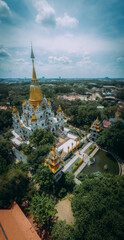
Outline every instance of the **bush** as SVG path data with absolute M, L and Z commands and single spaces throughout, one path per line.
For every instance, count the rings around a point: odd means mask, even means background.
M 72 169 L 72 172 L 75 172 L 78 167 L 80 166 L 83 161 L 83 157 L 81 160 L 80 158 L 80 161 L 75 163 L 75 165 Z
M 93 145 L 93 148 L 92 146 L 88 152 L 88 155 L 90 155 L 96 147 L 96 145 Z

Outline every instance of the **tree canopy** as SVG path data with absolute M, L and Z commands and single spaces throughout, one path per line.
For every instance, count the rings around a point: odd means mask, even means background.
M 26 156 L 27 154 L 27 160 L 31 168 L 33 173 L 35 173 L 38 168 L 38 166 L 42 164 L 45 160 L 52 147 L 54 144 L 54 138 L 53 133 L 50 132 L 44 129 L 37 129 L 35 130 L 34 130 L 33 134 L 29 136 L 29 141 L 30 143 L 28 145 L 24 144 L 22 146 L 22 151 L 23 151 Z
M 51 146 L 46 144 L 41 146 L 40 146 L 35 149 L 34 148 L 30 155 L 29 154 L 27 160 L 33 172 L 35 173 L 39 165 L 42 165 L 40 164 L 44 163 L 45 160 L 48 154 L 51 149 Z
M 124 123 L 121 121 L 117 121 L 113 123 L 109 126 L 109 127 L 105 129 L 98 135 L 97 144 L 101 145 L 100 146 L 117 154 L 121 157 L 123 157 L 124 145 Z
M 34 219 L 38 226 L 38 227 L 42 228 L 40 227 L 46 226 L 46 227 L 50 226 L 51 223 L 54 215 L 55 215 L 56 212 L 55 207 L 55 201 L 52 196 L 50 198 L 49 196 L 42 193 L 42 195 L 40 195 L 38 194 L 33 196 L 31 201 L 29 203 L 29 209 L 31 214 L 33 214 Z
M 50 144 L 54 144 L 54 137 L 52 133 L 44 129 L 38 129 L 34 130 L 32 135 L 29 136 L 29 140 L 31 145 L 34 147 L 40 146 L 41 145 Z
M 39 184 L 40 188 L 40 190 L 45 192 L 49 193 L 53 192 L 53 185 L 55 184 L 55 180 L 54 175 L 48 167 L 49 166 L 44 166 L 44 164 L 40 164 L 38 168 L 35 175 L 34 176 L 35 182 Z
M 66 221 L 56 221 L 58 222 L 54 224 L 52 231 L 52 239 L 57 240 L 75 240 L 74 231 L 73 227 L 67 224 L 66 225 Z
M 10 141 L 6 140 L 1 140 L 0 143 L 0 174 L 1 174 L 7 170 L 8 166 L 12 163 L 13 159 L 12 145 Z
M 12 115 L 11 110 L 1 110 L 0 113 L 0 131 L 3 131 L 4 128 L 10 128 L 12 125 Z
M 124 176 L 114 176 L 108 175 L 104 176 L 100 175 L 92 175 L 86 176 L 86 175 L 81 179 L 82 183 L 76 186 L 74 192 L 74 196 L 72 200 L 72 207 L 76 221 L 75 226 L 75 233 L 76 239 L 80 240 L 84 239 L 85 240 L 106 240 L 110 239 L 115 240 L 122 240 L 124 235 L 124 230 L 123 226 L 124 218 L 124 209 L 123 205 L 124 199 L 124 189 L 123 191 L 124 183 Z
M 23 170 L 17 169 L 11 168 L 13 169 L 10 169 L 5 173 L 0 176 L 0 208 L 6 208 L 14 201 L 15 201 L 20 204 L 24 198 L 28 189 L 29 181 L 28 176 L 27 178 L 27 173 L 22 171 Z

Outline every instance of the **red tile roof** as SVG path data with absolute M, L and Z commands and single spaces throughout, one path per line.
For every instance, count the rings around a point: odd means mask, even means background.
M 104 128 L 108 127 L 111 123 L 108 121 L 104 120 L 103 122 L 103 126 Z
M 0 210 L 0 239 L 4 240 L 8 239 L 9 240 L 40 240 L 40 238 L 34 229 L 31 224 L 21 210 L 17 203 L 14 203 L 11 209 L 7 210 Z

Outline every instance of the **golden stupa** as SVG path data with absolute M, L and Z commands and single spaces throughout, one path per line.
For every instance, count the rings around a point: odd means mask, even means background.
M 33 106 L 35 111 L 36 111 L 38 106 L 40 106 L 40 102 L 41 103 L 43 99 L 41 89 L 38 83 L 38 81 L 36 75 L 34 64 L 34 57 L 35 59 L 32 47 L 31 48 L 31 54 L 33 69 L 32 80 L 30 88 L 30 95 L 29 102 L 31 105 L 32 106 Z

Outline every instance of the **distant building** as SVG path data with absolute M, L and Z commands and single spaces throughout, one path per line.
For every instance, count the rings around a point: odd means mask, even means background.
M 114 122 L 118 120 L 119 119 L 114 118 L 110 118 L 109 121 L 110 122 Z
M 96 141 L 96 140 L 98 136 L 98 135 L 102 129 L 102 125 L 98 118 L 97 116 L 97 118 L 93 123 L 90 128 L 90 132 L 91 132 L 90 138 L 92 141 Z
M 104 100 L 115 101 L 117 99 L 113 96 L 106 96 L 105 95 Z
M 14 203 L 12 207 L 10 209 L 6 209 L 0 210 L 0 239 L 3 240 L 38 240 L 42 239 L 40 238 L 35 230 L 20 208 L 17 203 Z
M 97 109 L 101 111 L 104 109 L 104 106 L 97 106 Z
M 111 125 L 111 122 L 109 121 L 103 120 L 103 125 L 102 123 L 103 127 L 104 128 L 105 128 Z

